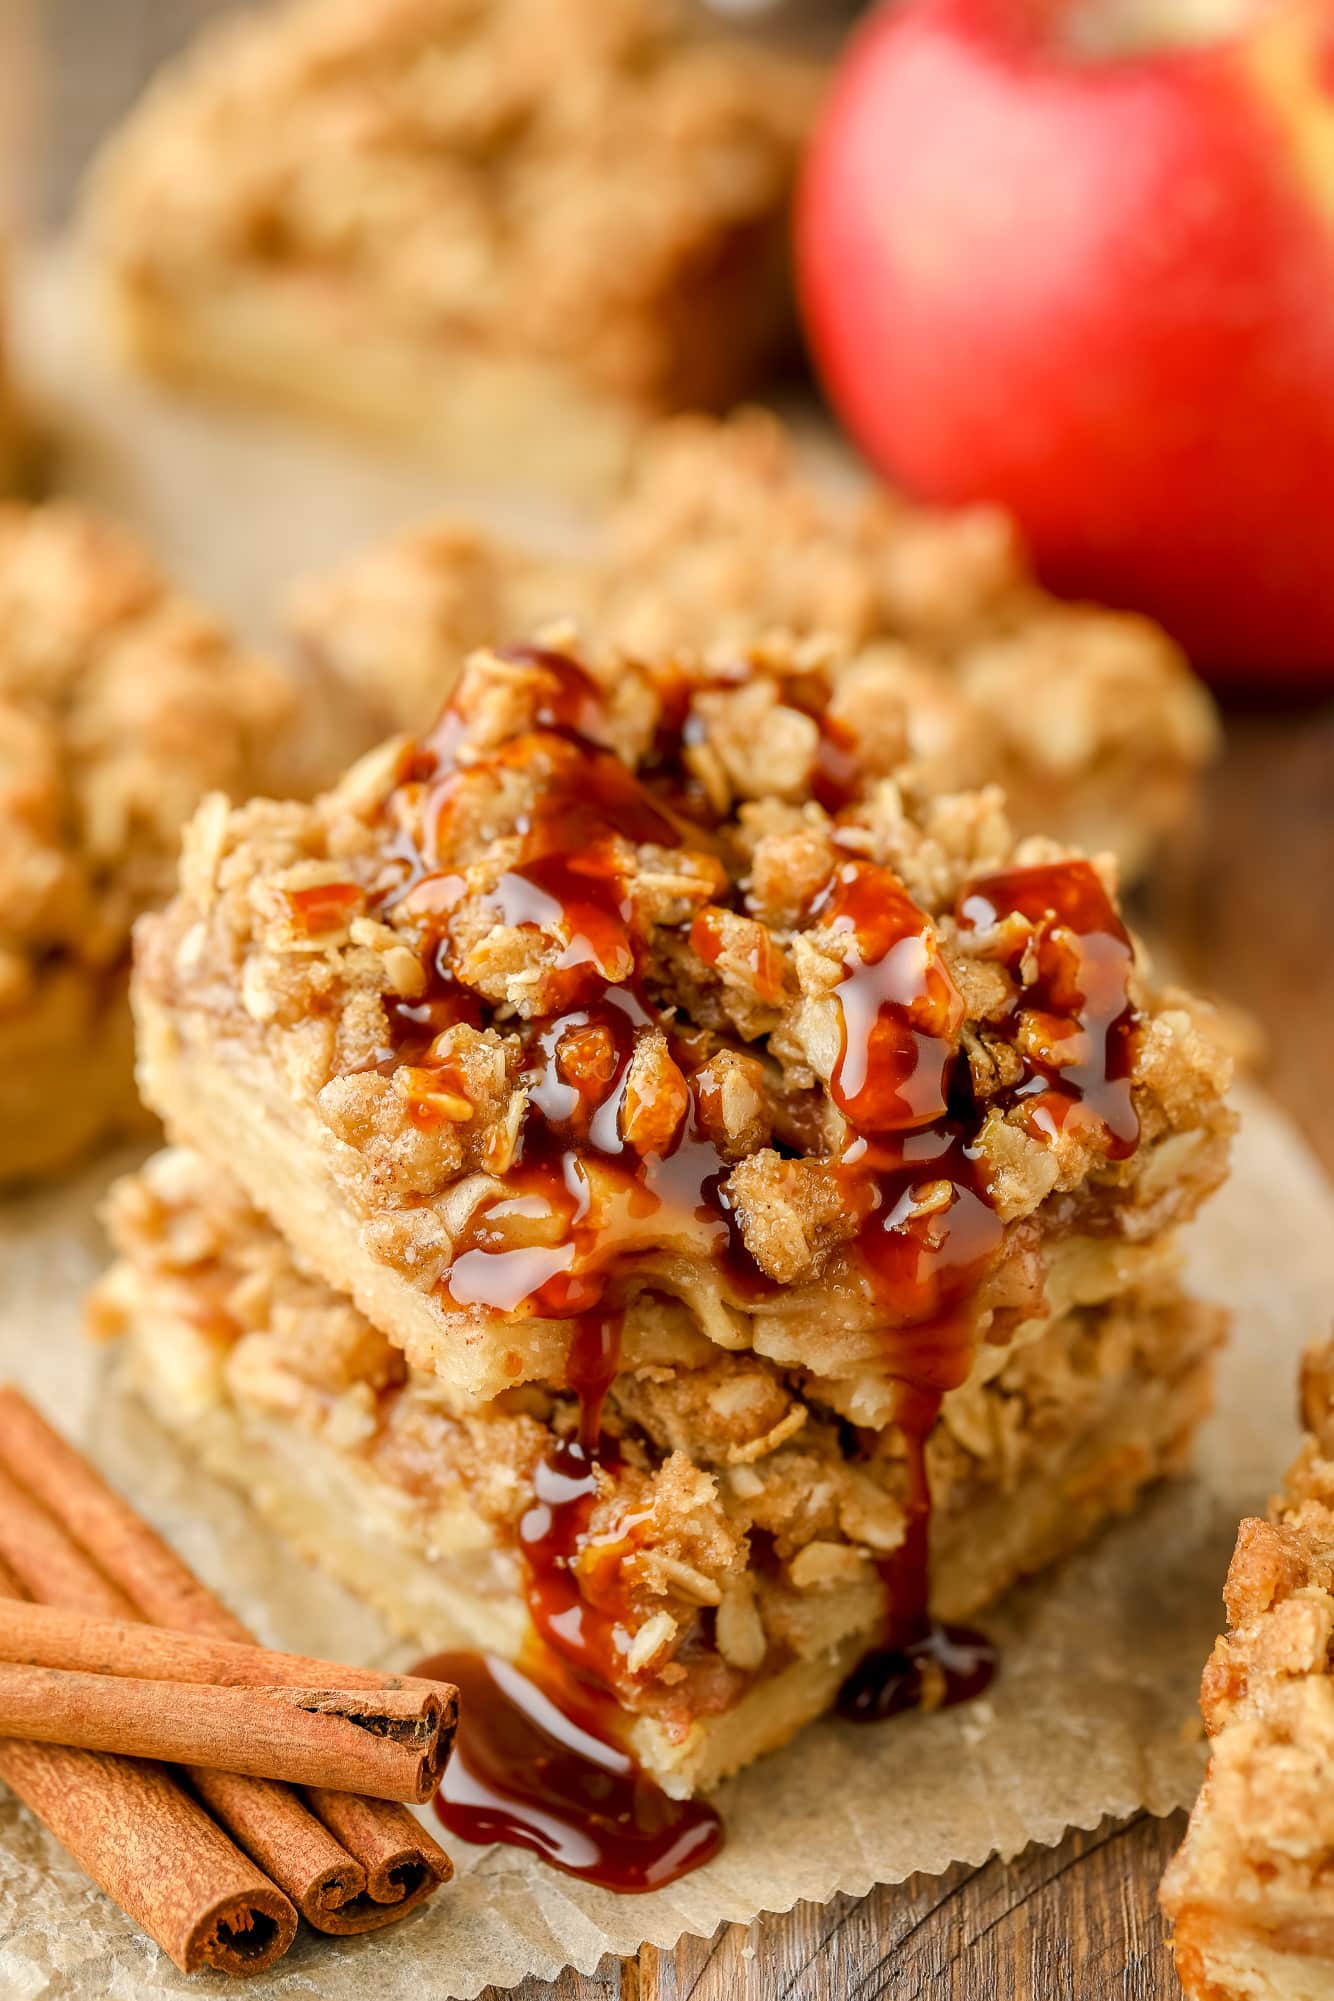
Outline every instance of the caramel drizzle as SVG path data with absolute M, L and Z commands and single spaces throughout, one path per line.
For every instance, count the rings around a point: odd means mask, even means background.
M 456 1837 L 477 1844 L 501 1841 L 529 1849 L 565 1872 L 625 1894 L 662 1888 L 710 1859 L 722 1845 L 723 1831 L 718 1812 L 702 1799 L 673 1800 L 643 1774 L 628 1753 L 604 1737 L 598 1722 L 572 1710 L 563 1690 L 556 1699 L 540 1677 L 491 1656 L 449 1652 L 422 1663 L 414 1672 L 446 1676 L 461 1690 L 463 1725 L 436 1801 L 438 1817 Z
M 957 917 L 961 930 L 990 930 L 1018 914 L 1034 929 L 1019 933 L 1005 957 L 1019 988 L 1005 1027 L 1024 1058 L 1025 1074 L 1012 1096 L 1023 1107 L 1024 1123 L 1033 1137 L 1053 1141 L 1071 1124 L 1085 1126 L 1111 1159 L 1127 1158 L 1138 1145 L 1139 1125 L 1131 1089 L 1139 1021 L 1129 993 L 1135 948 L 1092 864 L 1077 860 L 1004 872 L 975 881 L 959 898 Z M 1022 962 L 1032 952 L 1035 971 L 1025 981 Z
M 747 1252 L 727 1202 L 728 1161 L 712 1140 L 691 1043 L 646 997 L 625 851 L 673 846 L 701 829 L 685 826 L 595 736 L 604 727 L 600 691 L 572 660 L 519 648 L 512 656 L 543 668 L 550 689 L 528 735 L 467 767 L 456 762 L 464 725 L 453 708 L 407 758 L 392 802 L 404 875 L 387 898 L 421 919 L 434 980 L 424 1002 L 397 1010 L 385 1067 L 406 1059 L 430 1068 L 437 1025 L 482 1016 L 450 973 L 444 922 L 466 885 L 444 862 L 451 818 L 478 772 L 488 785 L 540 756 L 551 777 L 527 824 L 521 858 L 491 893 L 503 922 L 555 931 L 566 940 L 555 967 L 559 1009 L 522 1025 L 527 1114 L 503 1193 L 482 1203 L 459 1237 L 443 1289 L 455 1305 L 576 1320 L 569 1382 L 581 1396 L 582 1432 L 544 1461 L 522 1533 L 535 1624 L 551 1648 L 593 1681 L 615 1680 L 618 1601 L 612 1581 L 637 1527 L 623 1522 L 600 1552 L 588 1534 L 600 1468 L 614 1462 L 597 1417 L 617 1360 L 616 1280 L 641 1249 L 664 1242 L 723 1267 L 730 1287 L 754 1298 L 776 1290 Z M 855 859 L 839 866 L 808 913 L 837 943 L 845 968 L 835 991 L 842 1033 L 829 1091 L 848 1128 L 836 1165 L 860 1228 L 845 1254 L 883 1308 L 885 1369 L 902 1387 L 897 1420 L 907 1453 L 907 1536 L 884 1567 L 890 1612 L 878 1688 L 854 1713 L 885 1713 L 885 1683 L 904 1684 L 903 1662 L 940 1661 L 956 1642 L 930 1628 L 926 1443 L 944 1395 L 967 1378 L 975 1346 L 970 1305 L 1004 1238 L 974 1134 L 979 1120 L 958 1043 L 965 1012 L 931 924 L 890 869 Z M 1023 1055 L 1023 1080 L 1013 1094 L 1032 1133 L 1050 1140 L 1073 1119 L 1095 1120 L 1112 1158 L 1132 1149 L 1137 1135 L 1130 1089 L 1135 1019 L 1128 984 L 1134 949 L 1090 866 L 1074 862 L 986 877 L 962 893 L 956 914 L 961 929 L 991 929 L 1016 912 L 1029 921 L 1037 974 L 1022 986 L 1023 939 L 1008 960 L 1022 985 L 1003 1028 Z M 640 1035 L 662 1029 L 685 1087 L 678 1117 L 658 1145 L 638 1154 L 624 1139 L 628 1073 Z M 664 799 L 685 793 L 665 740 L 654 755 Z M 830 736 L 824 761 L 851 785 L 853 750 Z M 690 939 L 707 963 L 717 955 L 708 924 L 696 918 Z M 676 702 L 676 753 L 687 704 Z M 601 1361 L 591 1374 L 579 1357 L 595 1350 Z M 972 1693 L 976 1672 L 954 1675 Z

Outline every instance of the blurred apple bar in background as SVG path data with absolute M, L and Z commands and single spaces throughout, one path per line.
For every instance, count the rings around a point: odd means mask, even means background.
M 590 493 L 613 477 L 637 428 L 656 412 L 726 406 L 754 388 L 796 346 L 789 272 L 789 205 L 799 152 L 824 84 L 820 65 L 732 36 L 685 0 L 290 0 L 218 25 L 164 72 L 106 150 L 89 192 L 87 224 L 121 338 L 145 367 L 385 430 L 437 453 L 454 468 Z
M 1150 620 L 1056 599 L 1036 584 L 1010 520 L 998 509 L 929 510 L 881 489 L 854 499 L 818 485 L 778 420 L 752 409 L 725 421 L 685 416 L 659 424 L 635 451 L 627 488 L 585 556 L 555 561 L 453 519 L 395 538 L 292 590 L 285 623 L 305 668 L 323 682 L 348 731 L 368 746 L 390 731 L 424 729 L 448 694 L 469 648 L 568 618 L 587 636 L 643 656 L 676 651 L 715 655 L 781 634 L 815 638 L 855 661 L 827 715 L 823 751 L 876 776 L 899 770 L 936 792 L 1000 783 L 1018 833 L 1047 833 L 1090 851 L 1114 850 L 1125 882 L 1143 873 L 1160 844 L 1187 822 L 1220 737 L 1212 701 L 1175 646 Z
M 1334 1992 L 1334 1514 L 1334 1344 L 1334 1339 L 1314 1348 L 1304 1360 L 1301 1401 L 1306 1439 L 1268 1518 L 1243 1521 L 1224 1590 L 1228 1623 L 1205 1670 L 1200 1703 L 1211 1742 L 1210 1766 L 1183 1843 L 1164 1879 L 1161 1904 L 1173 1923 L 1177 1967 L 1189 2001 L 1315 2001 Z
M 63 1166 L 95 1139 L 145 1122 L 134 1088 L 128 985 L 131 926 L 140 912 L 172 892 L 181 828 L 206 792 L 219 786 L 245 790 L 265 778 L 288 782 L 272 752 L 297 715 L 298 693 L 280 667 L 246 653 L 208 613 L 174 590 L 145 552 L 117 529 L 69 505 L 34 507 L 11 503 L 0 509 L 0 1182 Z

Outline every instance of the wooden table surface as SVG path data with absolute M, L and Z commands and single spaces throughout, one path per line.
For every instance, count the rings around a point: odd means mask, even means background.
M 1022 1855 L 816 1906 L 723 1928 L 710 1940 L 685 1939 L 671 1952 L 646 1948 L 633 1960 L 510 1990 L 511 2001 L 971 2001 L 1153 2001 L 1179 1994 L 1154 1893 L 1163 1867 L 1181 1834 L 1183 1815 L 1161 1822 L 1142 1815 Z M 1166 941 L 1186 978 L 1253 1013 L 1268 1039 L 1266 1081 L 1334 1175 L 1334 838 L 1334 703 L 1229 714 L 1225 752 L 1207 789 L 1198 824 L 1170 852 L 1152 889 L 1139 898 L 1142 922 Z M 25 178 L 23 206 L 41 226 L 63 219 L 78 172 L 97 137 L 131 100 L 155 63 L 226 0 L 27 0 L 45 54 L 37 144 Z

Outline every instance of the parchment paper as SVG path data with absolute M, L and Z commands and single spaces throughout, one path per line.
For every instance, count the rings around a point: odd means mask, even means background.
M 483 1987 L 578 1967 L 759 1913 L 1018 1850 L 1142 1806 L 1162 1814 L 1192 1799 L 1204 1763 L 1195 1723 L 1199 1673 L 1221 1617 L 1220 1588 L 1240 1515 L 1263 1505 L 1295 1445 L 1294 1376 L 1300 1348 L 1327 1325 L 1334 1301 L 1334 1197 L 1292 1129 L 1259 1096 L 1248 1096 L 1233 1180 L 1196 1229 L 1191 1257 L 1195 1287 L 1236 1310 L 1236 1338 L 1222 1368 L 1219 1410 L 1200 1443 L 1196 1475 L 1157 1492 L 1137 1515 L 985 1619 L 1001 1646 L 1003 1669 L 987 1699 L 935 1717 L 907 1717 L 874 1732 L 826 1722 L 722 1790 L 729 1843 L 715 1863 L 666 1892 L 625 1899 L 582 1886 L 515 1850 L 455 1850 L 457 1880 L 399 1928 L 364 1940 L 303 1939 L 271 1975 L 248 1985 L 256 2000 L 318 1993 L 326 2001 L 419 2001 L 424 1994 L 468 2001 Z M 587 529 L 552 505 L 451 490 L 437 475 L 272 421 L 189 405 L 120 378 L 91 337 L 84 301 L 59 264 L 49 263 L 21 287 L 18 350 L 58 432 L 61 485 L 108 507 L 145 533 L 184 581 L 255 636 L 265 633 L 279 587 L 295 572 L 431 512 L 467 510 L 519 535 L 569 542 Z M 106 1162 L 75 1186 L 0 1206 L 0 1374 L 19 1380 L 269 1641 L 331 1658 L 399 1661 L 374 1619 L 261 1531 L 237 1497 L 197 1474 L 115 1383 L 113 1362 L 80 1334 L 80 1294 L 104 1259 L 92 1212 L 112 1169 Z M 83 2001 L 198 1992 L 73 1866 L 22 1809 L 0 1796 L 0 1992 L 10 2001 L 57 1994 Z M 808 449 L 845 479 L 847 459 L 807 421 Z
M 259 1998 L 317 1993 L 327 2001 L 419 2001 L 423 1993 L 469 2001 L 484 1985 L 595 1967 L 599 1958 L 790 1906 L 1021 1848 L 1144 1806 L 1159 1815 L 1191 1801 L 1204 1755 L 1193 1730 L 1200 1669 L 1221 1619 L 1220 1589 L 1239 1516 L 1262 1506 L 1295 1445 L 1294 1380 L 1299 1350 L 1328 1323 L 1334 1298 L 1334 1197 L 1291 1127 L 1258 1095 L 1247 1095 L 1233 1178 L 1191 1234 L 1191 1282 L 1236 1312 L 1236 1337 L 1222 1365 L 1219 1408 L 1201 1440 L 1196 1476 L 1160 1489 L 1139 1513 L 983 1620 L 1001 1646 L 1002 1670 L 986 1699 L 933 1717 L 907 1717 L 873 1731 L 827 1721 L 721 1790 L 729 1842 L 718 1860 L 670 1890 L 624 1899 L 577 1884 L 516 1850 L 452 1847 L 458 1879 L 400 1927 L 366 1940 L 303 1939 L 273 1973 L 247 1986 Z M 0 1373 L 18 1379 L 270 1642 L 330 1657 L 402 1662 L 366 1611 L 260 1531 L 240 1499 L 190 1469 L 170 1442 L 117 1386 L 114 1361 L 80 1335 L 80 1292 L 103 1259 L 92 1210 L 110 1171 L 102 1167 L 73 1188 L 0 1208 Z M 11 2001 L 47 1994 L 126 1997 L 194 1990 L 133 1925 L 96 1893 L 26 1813 L 5 1797 L 0 1800 L 0 1991 Z

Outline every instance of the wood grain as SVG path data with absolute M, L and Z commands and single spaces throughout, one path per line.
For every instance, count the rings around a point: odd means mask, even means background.
M 827 1906 L 799 1905 L 789 1913 L 722 1928 L 709 1940 L 685 1939 L 671 1953 L 645 1948 L 634 1963 L 606 1963 L 595 1976 L 563 1975 L 556 1983 L 529 1983 L 504 1995 L 489 1989 L 482 2001 L 979 2001 L 982 1996 L 1024 2001 L 1152 2001 L 1178 1992 L 1154 1895 L 1158 1878 L 1182 1831 L 1184 1815 L 1159 1822 L 1144 1816 L 1072 1835 L 1054 1849 L 1031 1849 L 1015 1862 L 992 1861 L 979 1869 L 956 1868 L 937 1878 L 916 1877 L 863 1899 L 839 1898 Z
M 804 1906 L 662 1952 L 646 1948 L 637 1959 L 510 1990 L 508 2001 L 950 2001 L 1163 2001 L 1179 1993 L 1155 1899 L 1157 1881 L 1185 1817 L 1158 1822 L 1143 1815 L 978 1868 L 960 1868 L 823 1907 Z M 1207 788 L 1197 824 L 1174 844 L 1151 890 L 1138 897 L 1140 918 L 1184 977 L 1255 1015 L 1268 1041 L 1267 1083 L 1334 1173 L 1334 1040 L 1328 1019 L 1334 996 L 1334 705 L 1228 715 L 1226 750 Z M 48 226 L 65 218 L 76 179 L 99 135 L 128 103 L 153 65 L 227 0 L 30 0 L 47 50 L 46 143 L 29 178 L 28 213 Z M 492 1989 L 482 2001 L 506 2001 Z

